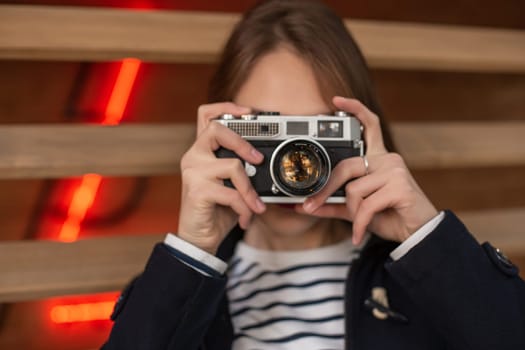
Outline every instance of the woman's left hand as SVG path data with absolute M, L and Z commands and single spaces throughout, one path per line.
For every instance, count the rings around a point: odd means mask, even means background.
M 333 102 L 336 107 L 353 115 L 360 121 L 364 128 L 364 138 L 366 145 L 366 158 L 368 162 L 368 169 L 365 165 L 365 160 L 361 157 L 353 157 L 343 160 L 334 168 L 327 184 L 320 192 L 306 200 L 304 204 L 296 207 L 296 211 L 320 217 L 333 217 L 353 221 L 353 234 L 352 239 L 354 244 L 360 244 L 367 229 L 385 239 L 402 242 L 439 213 L 417 184 L 399 154 L 389 152 L 385 149 L 378 116 L 373 113 L 357 100 L 339 97 L 334 97 Z M 325 204 L 326 199 L 345 183 L 346 204 Z

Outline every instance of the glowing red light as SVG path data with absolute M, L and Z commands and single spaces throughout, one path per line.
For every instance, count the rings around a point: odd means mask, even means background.
M 77 240 L 82 224 L 88 211 L 93 205 L 102 180 L 101 176 L 97 174 L 88 174 L 83 176 L 80 185 L 74 190 L 71 201 L 68 208 L 67 217 L 62 225 L 58 235 L 58 241 L 71 242 Z M 129 58 L 122 61 L 117 78 L 104 113 L 103 125 L 115 125 L 121 122 L 126 107 L 141 64 L 139 59 Z M 115 301 L 109 301 L 64 305 L 58 305 L 53 307 L 50 314 L 51 320 L 55 323 L 65 323 L 82 322 L 100 320 L 109 320 Z
M 59 232 L 58 241 L 71 242 L 77 239 L 81 224 L 84 219 L 87 212 L 92 206 L 102 179 L 101 175 L 93 174 L 84 175 L 81 183 L 74 191 L 68 210 L 68 215 Z
M 108 320 L 112 312 L 114 305 L 114 301 L 106 301 L 108 302 L 87 303 L 67 305 L 61 305 L 55 306 L 51 309 L 50 316 L 52 321 L 59 324 L 64 323 L 69 323 L 102 320 Z
M 140 60 L 132 58 L 128 58 L 123 61 L 110 98 L 106 107 L 104 119 L 101 124 L 110 125 L 114 125 L 119 124 L 122 118 L 133 86 L 139 69 L 141 64 Z
M 58 241 L 71 242 L 76 240 L 80 231 L 81 225 L 87 212 L 92 206 L 101 183 L 102 177 L 96 174 L 90 174 L 83 177 L 80 185 L 75 189 L 68 210 L 68 216 L 61 228 L 58 235 Z M 116 81 L 105 110 L 104 117 L 102 124 L 107 125 L 114 125 L 119 124 L 122 119 L 133 86 L 141 64 L 139 59 L 129 58 L 122 61 Z

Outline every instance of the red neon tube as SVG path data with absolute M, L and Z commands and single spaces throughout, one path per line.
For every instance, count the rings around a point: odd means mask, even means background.
M 101 176 L 97 174 L 88 174 L 83 176 L 80 184 L 74 191 L 67 212 L 67 216 L 60 229 L 58 236 L 58 241 L 71 242 L 77 240 L 82 224 L 88 211 L 93 205 L 102 180 Z M 104 118 L 101 123 L 104 125 L 116 125 L 120 123 L 129 100 L 130 94 L 135 82 L 141 63 L 139 59 L 129 58 L 122 61 L 119 71 L 107 105 L 105 109 Z M 105 302 L 75 304 L 67 305 L 58 305 L 53 307 L 50 314 L 51 320 L 55 323 L 63 323 L 82 322 L 98 320 L 108 320 L 112 311 L 114 305 L 114 301 L 103 301 Z
M 81 184 L 74 190 L 71 201 L 68 208 L 68 216 L 62 225 L 58 235 L 58 241 L 71 242 L 77 240 L 81 226 L 87 212 L 92 206 L 101 183 L 102 177 L 96 174 L 89 174 L 82 177 Z M 114 125 L 119 124 L 122 119 L 132 89 L 141 64 L 139 59 L 129 58 L 122 61 L 116 81 L 105 110 L 104 118 L 100 124 L 107 125 Z

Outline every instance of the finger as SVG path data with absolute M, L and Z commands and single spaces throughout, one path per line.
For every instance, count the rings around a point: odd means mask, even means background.
M 329 197 L 351 179 L 365 175 L 366 171 L 367 170 L 361 157 L 352 157 L 340 161 L 333 169 L 330 178 L 324 188 L 322 189 L 316 194 L 308 198 L 303 204 L 303 206 L 306 212 L 310 213 L 314 211 L 324 203 L 328 197 Z M 371 171 L 369 163 L 368 171 Z
M 246 107 L 237 105 L 231 102 L 222 102 L 218 103 L 206 104 L 199 106 L 198 110 L 197 125 L 197 136 L 208 126 L 211 120 L 216 119 L 219 115 L 224 114 L 231 114 L 236 115 L 247 114 L 251 112 L 251 108 Z
M 345 197 L 346 206 L 338 204 L 323 204 L 326 198 L 322 201 L 318 198 L 314 199 L 314 201 L 321 204 L 313 209 L 309 208 L 305 209 L 303 205 L 296 205 L 300 208 L 296 210 L 301 213 L 305 213 L 322 217 L 334 217 L 343 218 L 352 221 L 362 201 L 371 194 L 377 191 L 386 185 L 389 178 L 388 173 L 375 173 L 349 181 L 345 187 Z M 311 197 L 306 200 L 310 200 Z
M 345 197 L 348 219 L 353 222 L 356 212 L 364 198 L 358 195 L 350 194 L 346 188 L 345 186 L 345 191 L 346 197 Z
M 207 164 L 203 175 L 209 175 L 221 180 L 230 179 L 234 187 L 239 193 L 245 203 L 247 203 L 251 210 L 259 214 L 265 211 L 266 207 L 253 187 L 240 160 L 236 158 L 226 158 L 217 160 L 212 164 Z
M 387 187 L 383 187 L 383 188 L 375 192 L 362 201 L 353 220 L 353 235 L 352 240 L 354 244 L 358 245 L 360 244 L 367 229 L 375 215 L 386 209 L 393 207 L 393 200 L 395 197 L 395 192 Z
M 343 219 L 347 220 L 348 218 L 346 205 L 342 204 L 325 204 L 319 207 L 312 212 L 306 212 L 302 205 L 298 204 L 295 207 L 296 212 L 302 214 L 306 214 L 318 217 L 327 218 L 336 218 Z
M 390 173 L 375 172 L 357 179 L 348 183 L 345 187 L 346 199 L 347 206 L 351 218 L 354 218 L 360 205 L 362 200 L 363 200 L 386 185 L 390 178 Z
M 333 103 L 337 108 L 350 113 L 356 117 L 360 121 L 364 128 L 364 137 L 367 150 L 367 154 L 380 154 L 387 153 L 383 140 L 380 124 L 379 117 L 371 111 L 359 101 L 355 99 L 351 99 L 337 96 L 333 98 Z
M 253 213 L 243 199 L 239 192 L 234 189 L 229 188 L 221 185 L 213 184 L 216 186 L 212 186 L 207 190 L 208 194 L 208 200 L 210 203 L 222 205 L 231 208 L 239 217 L 238 221 L 241 228 L 245 229 L 249 226 L 251 219 Z
M 221 147 L 228 149 L 236 153 L 240 157 L 250 163 L 255 164 L 259 164 L 264 158 L 263 154 L 261 153 L 248 142 L 239 135 L 225 126 L 215 122 L 213 122 L 205 129 L 195 143 L 195 147 L 201 151 L 206 152 L 213 152 L 217 150 Z

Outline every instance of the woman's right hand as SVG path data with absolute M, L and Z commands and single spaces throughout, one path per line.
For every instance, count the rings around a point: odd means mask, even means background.
M 244 160 L 252 164 L 259 164 L 263 159 L 263 155 L 239 135 L 221 124 L 211 121 L 220 114 L 232 114 L 236 115 L 251 113 L 249 108 L 238 106 L 230 102 L 201 105 L 198 111 L 197 139 L 181 159 L 182 192 L 180 208 L 178 233 L 179 237 L 196 246 L 212 254 L 216 253 L 218 247 L 226 235 L 238 223 L 245 230 L 249 224 L 254 213 L 260 214 L 265 211 L 265 206 L 253 188 L 240 159 L 234 158 L 217 158 L 214 152 L 221 147 L 231 150 Z M 230 179 L 235 188 L 224 187 L 224 179 Z

